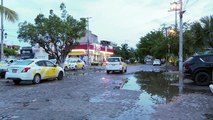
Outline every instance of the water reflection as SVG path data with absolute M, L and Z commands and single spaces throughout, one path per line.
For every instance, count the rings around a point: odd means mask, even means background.
M 151 119 L 152 114 L 156 111 L 155 110 L 154 107 L 158 104 L 165 104 L 171 101 L 171 100 L 174 96 L 178 95 L 178 86 L 170 85 L 172 84 L 176 82 L 177 82 L 178 78 L 177 76 L 169 75 L 163 75 L 162 73 L 158 72 L 139 72 L 132 75 L 128 75 L 124 77 L 128 78 L 128 82 L 124 85 L 122 89 L 138 91 L 141 91 L 141 93 L 138 100 L 135 104 L 136 107 L 127 111 L 123 114 L 119 116 L 119 119 L 129 119 L 133 118 L 138 119 Z
M 177 83 L 178 77 L 179 76 L 165 75 L 161 74 L 163 73 L 157 72 L 139 72 L 134 75 L 135 76 L 129 77 L 128 83 L 122 88 L 124 89 L 135 90 L 139 89 L 137 90 L 143 91 L 150 95 L 152 100 L 157 104 L 161 104 L 163 102 L 161 101 L 169 102 L 174 96 L 178 95 L 178 86 L 174 86 L 170 84 Z

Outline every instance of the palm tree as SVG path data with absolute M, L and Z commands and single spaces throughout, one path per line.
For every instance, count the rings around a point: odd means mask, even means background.
M 204 37 L 203 35 L 204 38 L 203 38 L 212 48 L 213 46 L 213 15 L 209 16 L 207 16 L 200 19 L 200 20 L 202 27 L 203 31 L 202 29 L 203 32 Z
M 199 51 L 200 50 L 211 47 L 212 49 L 213 45 L 213 15 L 212 15 L 209 17 L 207 16 L 200 19 L 200 21 L 196 22 L 195 22 L 191 25 L 191 29 L 192 37 L 193 41 L 192 41 L 191 45 L 193 45 L 193 47 Z
M 16 12 L 4 6 L 0 5 L 0 13 L 3 13 L 5 15 L 5 19 L 9 20 L 7 21 L 16 22 L 14 21 L 18 20 L 18 16 Z

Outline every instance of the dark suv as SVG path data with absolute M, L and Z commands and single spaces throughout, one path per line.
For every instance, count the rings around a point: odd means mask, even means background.
M 184 71 L 184 78 L 187 78 L 192 80 L 198 85 L 208 85 L 212 82 L 213 66 L 213 54 L 209 54 L 207 55 L 198 55 L 190 57 L 189 59 L 185 61 L 183 65 Z

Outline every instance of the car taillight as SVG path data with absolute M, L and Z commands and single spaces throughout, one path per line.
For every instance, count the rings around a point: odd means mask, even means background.
M 29 67 L 27 67 L 23 69 L 22 72 L 27 72 L 32 68 Z

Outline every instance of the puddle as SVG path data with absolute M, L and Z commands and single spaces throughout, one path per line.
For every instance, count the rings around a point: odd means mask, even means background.
M 155 107 L 160 104 L 166 104 L 172 101 L 174 97 L 179 95 L 179 89 L 178 85 L 179 81 L 179 77 L 177 73 L 171 74 L 162 74 L 162 72 L 138 72 L 134 74 L 124 74 L 120 80 L 113 80 L 110 76 L 104 77 L 102 78 L 102 82 L 105 88 L 110 88 L 111 85 L 121 90 L 127 90 L 139 92 L 140 95 L 134 104 L 134 107 L 128 110 L 121 114 L 118 118 L 118 120 L 135 118 L 136 119 L 151 119 L 152 114 L 155 112 Z M 205 86 L 199 86 L 191 84 L 192 82 L 189 84 L 184 82 L 184 86 L 183 93 L 193 93 L 197 92 L 201 93 L 205 92 L 206 93 L 205 89 L 209 90 L 209 88 Z M 90 103 L 91 102 L 115 102 L 117 101 L 113 99 L 120 95 L 118 95 L 108 91 L 109 92 L 106 92 L 101 96 L 91 99 Z M 207 118 L 211 118 L 213 116 L 211 115 L 206 115 Z
M 174 96 L 178 95 L 178 86 L 171 85 L 178 82 L 178 76 L 174 75 L 164 75 L 160 72 L 139 72 L 132 76 L 127 77 L 129 78 L 128 82 L 124 85 L 122 89 L 141 91 L 142 91 L 143 95 L 145 93 L 151 97 L 155 96 L 155 98 L 153 102 L 158 103 L 166 103 L 171 100 Z M 162 97 L 164 102 L 162 102 Z

